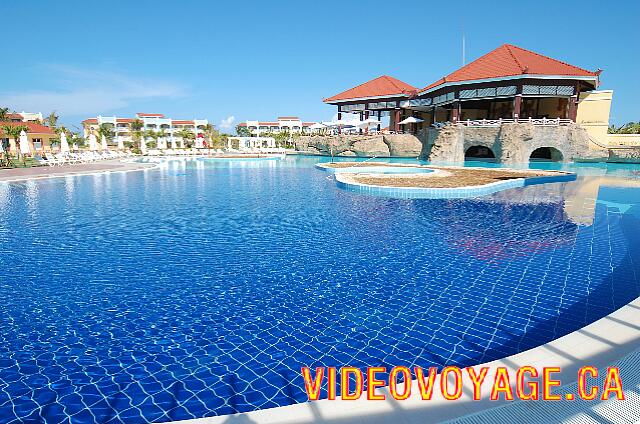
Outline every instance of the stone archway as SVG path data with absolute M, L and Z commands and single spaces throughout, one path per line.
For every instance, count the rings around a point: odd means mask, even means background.
M 554 147 L 548 146 L 543 146 L 533 150 L 530 155 L 529 158 L 530 161 L 551 161 L 560 162 L 564 160 L 564 156 L 562 152 L 558 149 Z
M 486 146 L 480 145 L 472 145 L 466 149 L 464 157 L 465 157 L 465 160 L 474 159 L 495 159 L 496 156 L 492 149 Z

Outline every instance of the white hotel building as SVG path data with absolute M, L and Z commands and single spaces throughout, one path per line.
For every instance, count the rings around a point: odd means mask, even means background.
M 239 124 L 239 126 L 248 128 L 250 135 L 257 137 L 269 133 L 279 133 L 283 131 L 293 133 L 310 134 L 311 132 L 310 127 L 316 123 L 314 122 L 303 122 L 297 117 L 278 117 L 276 121 L 253 121 L 249 120 Z
M 114 116 L 109 117 L 100 115 L 95 118 L 90 118 L 83 121 L 83 125 L 84 137 L 86 138 L 93 132 L 94 134 L 103 123 L 112 126 L 114 133 L 114 139 L 110 142 L 116 145 L 119 140 L 123 142 L 131 142 L 131 123 L 137 119 L 143 123 L 142 131 L 152 131 L 157 132 L 164 130 L 166 140 L 164 142 L 182 141 L 181 138 L 174 135 L 180 131 L 186 129 L 192 132 L 195 137 L 204 133 L 205 126 L 209 123 L 207 119 L 180 120 L 176 120 L 166 117 L 162 114 L 150 113 L 137 113 L 135 118 L 121 118 Z

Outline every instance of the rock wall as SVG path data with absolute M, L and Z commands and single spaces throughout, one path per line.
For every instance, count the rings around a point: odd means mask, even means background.
M 416 157 L 420 154 L 423 144 L 416 136 L 410 135 L 339 135 L 337 136 L 302 136 L 296 140 L 295 148 L 299 151 L 312 154 L 343 156 L 374 157 Z
M 483 146 L 492 150 L 497 161 L 506 164 L 528 163 L 532 152 L 541 147 L 549 147 L 557 149 L 565 162 L 581 159 L 607 158 L 607 152 L 590 150 L 588 133 L 578 125 L 574 124 L 562 126 L 535 126 L 529 123 L 506 123 L 498 127 L 469 127 L 449 125 L 441 129 L 430 129 L 421 153 L 421 158 L 434 162 L 449 163 L 463 162 L 465 153 L 471 146 Z
M 635 148 L 623 149 L 609 149 L 609 161 L 612 162 L 638 163 L 640 163 L 640 147 Z
M 383 135 L 383 140 L 388 147 L 392 157 L 418 157 L 421 152 L 423 143 L 418 136 L 410 134 L 392 134 L 388 135 Z

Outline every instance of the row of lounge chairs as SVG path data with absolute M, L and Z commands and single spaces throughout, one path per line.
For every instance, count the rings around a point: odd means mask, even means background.
M 49 154 L 46 156 L 37 154 L 33 157 L 39 164 L 51 166 L 88 163 L 91 163 L 103 160 L 108 160 L 126 158 L 134 156 L 132 153 L 124 152 L 102 151 L 104 152 L 95 152 L 65 153 Z
M 147 155 L 152 156 L 158 156 L 162 155 L 171 156 L 182 156 L 211 155 L 222 154 L 225 152 L 220 149 L 197 149 L 193 148 L 193 149 L 152 149 L 147 151 Z
M 152 156 L 214 156 L 228 154 L 280 154 L 285 152 L 285 150 L 281 148 L 255 148 L 236 150 L 238 149 L 197 149 L 194 148 L 190 149 L 165 149 L 161 150 L 157 149 L 152 149 L 147 151 L 147 155 Z

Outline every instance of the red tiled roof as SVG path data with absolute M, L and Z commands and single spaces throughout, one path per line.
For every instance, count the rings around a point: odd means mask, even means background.
M 97 118 L 88 118 L 81 122 L 84 123 L 93 124 L 97 124 Z
M 117 117 L 116 122 L 121 123 L 130 123 L 136 120 L 133 118 L 118 118 Z
M 191 125 L 195 123 L 194 122 L 193 120 L 172 120 L 172 124 L 182 125 L 191 124 Z
M 11 120 L 17 120 L 21 121 L 23 120 L 23 116 L 21 114 L 17 113 L 9 113 L 7 116 L 8 119 Z
M 543 55 L 509 44 L 505 44 L 497 48 L 422 89 L 421 91 L 425 91 L 449 82 L 458 82 L 497 78 L 521 75 L 583 76 L 597 76 L 598 72 L 592 72 Z
M 297 120 L 301 119 L 299 117 L 285 116 L 283 117 L 279 117 L 276 119 L 281 120 Z
M 323 101 L 327 103 L 338 101 L 354 99 L 375 97 L 388 96 L 407 94 L 416 91 L 416 88 L 410 85 L 390 76 L 384 75 L 383 76 L 373 79 L 360 85 L 325 99 Z
M 25 126 L 28 128 L 27 133 L 32 134 L 49 134 L 53 135 L 54 131 L 50 127 L 33 122 L 29 121 L 30 122 L 4 122 L 0 123 L 0 134 L 4 133 L 3 132 L 1 127 L 5 125 L 14 126 Z

